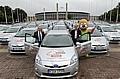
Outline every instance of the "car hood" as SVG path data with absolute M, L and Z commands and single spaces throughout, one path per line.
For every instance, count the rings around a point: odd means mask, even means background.
M 107 41 L 105 37 L 91 37 L 91 41 L 92 45 L 106 45 L 107 43 Z
M 120 37 L 120 33 L 118 32 L 105 32 L 105 35 L 111 37 Z
M 38 53 L 41 58 L 42 61 L 49 61 L 54 62 L 59 61 L 57 62 L 62 61 L 70 61 L 73 55 L 76 54 L 75 48 L 74 47 L 70 47 L 58 48 L 50 48 L 40 47 L 39 52 Z
M 12 45 L 24 45 L 25 39 L 24 37 L 13 37 L 10 41 Z
M 15 33 L 2 33 L 1 35 L 0 33 L 0 38 L 9 38 L 15 35 Z
M 119 32 L 120 34 L 120 29 L 116 29 L 118 33 Z

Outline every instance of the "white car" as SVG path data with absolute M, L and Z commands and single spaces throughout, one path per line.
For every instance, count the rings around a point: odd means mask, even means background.
M 35 60 L 35 73 L 38 77 L 53 78 L 61 78 L 72 77 L 76 76 L 79 70 L 79 52 L 77 52 L 76 48 L 72 40 L 71 36 L 68 31 L 64 30 L 52 30 L 48 32 L 48 33 L 43 40 L 41 45 L 40 48 L 38 48 L 37 54 Z M 88 45 L 88 43 L 85 44 Z M 81 44 L 80 47 L 82 47 Z M 84 43 L 83 45 L 85 45 Z M 28 47 L 27 49 L 29 49 Z M 32 44 L 31 45 L 32 47 Z
M 43 31 L 46 33 L 48 33 L 50 26 L 49 24 L 41 24 L 38 26 L 42 27 Z
M 120 25 L 116 25 L 112 26 L 112 27 L 120 33 Z
M 110 43 L 120 43 L 120 33 L 116 31 L 113 27 L 105 25 L 102 25 L 97 27 L 99 31 L 103 33 L 105 35 L 106 39 L 108 39 Z
M 66 26 L 67 25 L 55 25 L 53 28 L 53 30 L 68 30 Z
M 36 75 L 40 77 L 51 78 L 58 78 L 71 77 L 77 75 L 79 67 L 79 63 L 78 54 L 76 51 L 72 40 L 71 37 L 68 32 L 64 31 L 50 31 L 46 36 L 43 41 L 41 45 L 41 47 L 40 47 L 35 59 L 35 71 Z
M 31 34 L 31 35 L 35 32 L 36 28 L 25 28 L 19 32 L 12 38 L 8 44 L 8 49 L 10 53 L 10 54 L 15 53 L 24 53 L 25 55 L 25 44 L 24 46 L 25 40 L 25 35 L 26 33 Z M 30 37 L 28 36 L 27 36 L 28 38 Z
M 93 33 L 92 35 L 91 33 L 91 53 L 107 53 L 109 50 L 109 42 L 101 32 L 99 32 L 96 28 Z
M 5 44 L 9 42 L 12 37 L 15 37 L 13 36 L 17 34 L 16 33 L 23 29 L 25 27 L 19 26 L 11 27 L 13 26 L 10 27 L 5 31 L 1 34 L 0 35 L 0 43 L 4 44 L 5 42 Z
M 0 25 L 0 33 L 2 33 L 7 30 L 10 26 L 11 25 Z

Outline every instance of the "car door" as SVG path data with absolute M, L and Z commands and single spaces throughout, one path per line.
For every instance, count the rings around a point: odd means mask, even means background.
M 88 40 L 84 40 L 78 39 L 77 41 L 77 45 L 76 49 L 80 57 L 81 56 L 87 56 L 85 55 L 90 54 L 91 50 L 91 38 Z M 86 35 L 88 33 L 81 35 L 82 36 Z M 81 41 L 82 41 L 82 42 L 81 43 Z
M 26 33 L 25 36 L 25 52 L 28 53 L 37 53 L 39 49 L 38 44 L 37 42 L 36 44 L 35 38 L 30 34 Z

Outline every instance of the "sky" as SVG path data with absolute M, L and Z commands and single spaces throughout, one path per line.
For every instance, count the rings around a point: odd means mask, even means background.
M 9 6 L 13 9 L 18 8 L 20 8 L 26 11 L 29 16 L 31 16 L 35 15 L 35 13 L 43 12 L 43 8 L 45 8 L 45 11 L 56 11 L 56 6 L 55 8 L 57 1 L 59 5 L 59 11 L 65 11 L 65 4 L 67 1 L 68 5 L 68 11 L 76 11 L 87 12 L 91 14 L 92 15 L 97 16 L 102 14 L 107 11 L 108 11 L 113 8 L 116 7 L 116 6 L 120 0 L 0 0 L 0 6 Z

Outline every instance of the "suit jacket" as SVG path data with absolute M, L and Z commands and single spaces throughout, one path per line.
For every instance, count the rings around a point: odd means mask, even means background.
M 38 40 L 39 39 L 38 36 L 38 31 L 34 32 L 34 33 L 33 37 L 37 39 Z M 42 40 L 41 41 L 44 39 L 45 35 L 44 31 L 43 33 L 42 31 Z
M 75 39 L 75 29 L 70 32 L 72 39 Z M 77 33 L 77 38 L 79 38 L 79 36 L 81 33 L 81 32 L 78 28 Z

